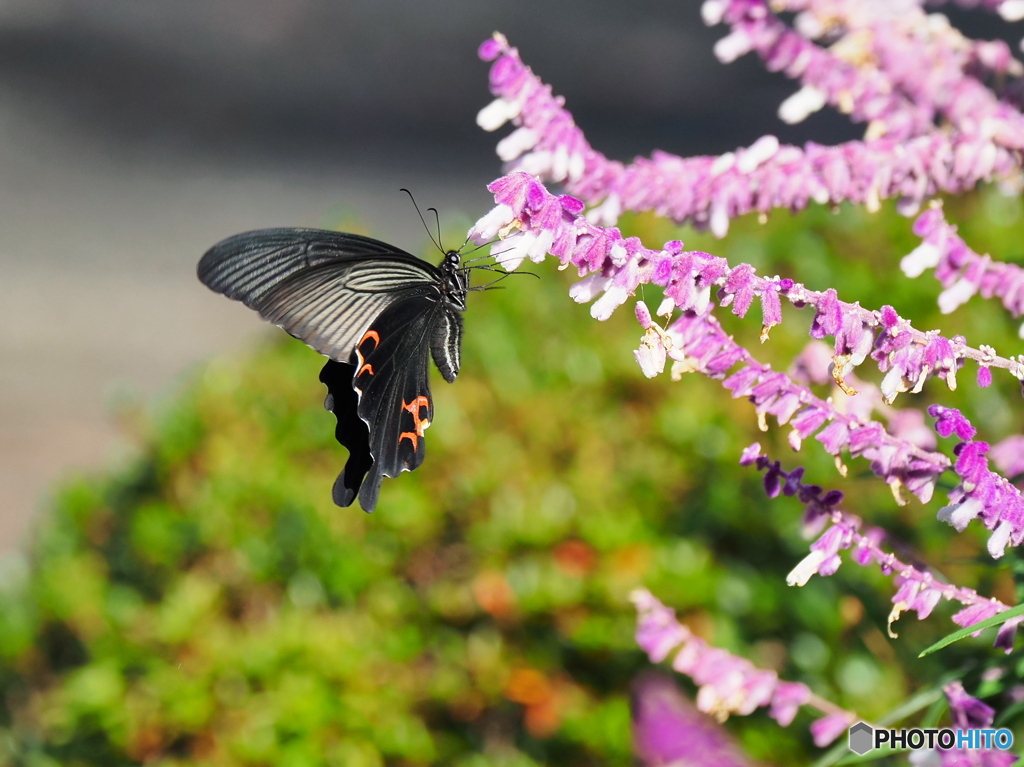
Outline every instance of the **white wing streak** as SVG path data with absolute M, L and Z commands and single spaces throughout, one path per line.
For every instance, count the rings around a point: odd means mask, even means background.
M 327 264 L 304 271 L 285 280 L 256 302 L 255 307 L 264 318 L 280 326 L 321 353 L 340 361 L 347 361 L 363 335 L 377 316 L 396 301 L 415 296 L 438 297 L 439 293 L 435 284 L 424 279 L 430 272 L 401 263 L 386 263 L 377 260 L 368 262 Z
M 323 354 L 346 363 L 360 339 L 376 317 L 396 301 L 416 296 L 439 300 L 439 272 L 434 266 L 388 244 L 358 235 L 310 229 L 273 229 L 242 233 L 218 243 L 203 256 L 197 269 L 200 280 L 213 290 L 240 301 Z

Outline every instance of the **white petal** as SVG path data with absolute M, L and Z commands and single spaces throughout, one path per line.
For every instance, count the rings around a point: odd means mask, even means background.
M 913 278 L 920 276 L 925 270 L 936 267 L 942 254 L 939 248 L 935 245 L 927 242 L 923 242 L 901 260 L 900 267 L 906 276 Z
M 938 303 L 941 313 L 948 314 L 952 312 L 957 308 L 968 301 L 975 293 L 977 288 L 973 283 L 966 279 L 960 279 L 950 287 L 942 291 L 938 297 Z
M 499 97 L 482 109 L 477 116 L 477 125 L 487 131 L 493 131 L 500 127 L 509 120 L 519 115 L 520 111 L 519 105 L 515 103 Z
M 477 244 L 484 244 L 494 239 L 502 228 L 512 222 L 514 215 L 513 210 L 508 205 L 499 204 L 476 222 L 470 230 L 468 238 Z
M 1012 530 L 1012 526 L 1009 522 L 1003 521 L 998 526 L 988 540 L 987 547 L 989 552 L 992 557 L 997 559 L 1002 557 L 1011 534 Z
M 629 293 L 623 288 L 619 286 L 613 285 L 591 306 L 591 316 L 595 319 L 602 321 L 606 320 L 610 317 L 614 310 L 623 304 L 627 300 Z
M 520 127 L 497 143 L 496 151 L 500 159 L 505 162 L 510 162 L 536 146 L 540 136 L 533 130 L 526 127 Z
M 789 586 L 803 586 L 808 582 L 811 577 L 817 573 L 819 567 L 824 561 L 826 557 L 824 553 L 818 550 L 812 550 L 787 576 L 786 581 Z
M 729 225 L 729 219 L 727 209 L 725 205 L 716 201 L 711 204 L 710 229 L 713 235 L 717 238 L 723 238 L 728 233 Z
M 765 162 L 772 158 L 778 152 L 780 144 L 778 138 L 770 134 L 761 137 L 742 153 L 737 164 L 737 168 L 741 173 L 748 174 L 752 172 Z
M 743 30 L 736 30 L 735 31 L 717 41 L 713 48 L 715 56 L 723 63 L 730 63 L 734 61 L 751 50 L 751 39 Z
M 998 6 L 998 13 L 1007 21 L 1018 21 L 1024 18 L 1024 0 L 1007 0 Z
M 802 88 L 783 101 L 778 110 L 778 117 L 787 124 L 796 124 L 801 122 L 824 107 L 827 102 L 825 92 L 809 85 Z
M 728 4 L 725 0 L 706 0 L 701 7 L 701 15 L 704 22 L 707 26 L 714 26 L 721 22 L 724 17 Z
M 586 303 L 592 300 L 606 289 L 612 283 L 612 278 L 602 276 L 600 272 L 589 275 L 570 287 L 569 294 L 572 299 L 578 303 Z

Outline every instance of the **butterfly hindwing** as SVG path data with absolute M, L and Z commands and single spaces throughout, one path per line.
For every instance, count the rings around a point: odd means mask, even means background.
M 358 415 L 368 427 L 372 464 L 359 492 L 360 503 L 365 510 L 373 511 L 383 477 L 396 477 L 403 471 L 412 471 L 421 464 L 425 455 L 424 433 L 432 418 L 432 400 L 429 385 L 428 341 L 432 326 L 441 312 L 438 302 L 425 297 L 416 297 L 398 302 L 381 314 L 364 335 L 356 349 L 356 367 L 352 385 L 358 396 Z
M 355 499 L 365 476 L 374 463 L 370 451 L 368 426 L 358 415 L 358 394 L 353 387 L 353 379 L 356 368 L 354 363 L 342 363 L 329 359 L 320 373 L 320 381 L 328 387 L 328 394 L 324 404 L 326 409 L 334 413 L 337 418 L 335 434 L 337 441 L 349 451 L 349 457 L 344 468 L 335 481 L 332 493 L 335 504 L 344 507 L 351 505 Z

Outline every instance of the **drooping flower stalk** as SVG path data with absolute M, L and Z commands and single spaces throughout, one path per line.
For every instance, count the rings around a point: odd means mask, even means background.
M 929 415 L 937 418 L 936 429 L 940 436 L 947 437 L 954 434 L 962 440 L 954 449 L 957 459 L 953 467 L 962 480 L 949 494 L 950 504 L 939 510 L 937 518 L 947 522 L 959 531 L 963 531 L 972 519 L 979 518 L 993 533 L 988 542 L 989 553 L 995 558 L 1001 557 L 1007 545 L 1018 546 L 1024 539 L 1024 499 L 1018 489 L 1004 477 L 989 469 L 986 455 L 990 449 L 989 443 L 973 440 L 976 430 L 957 409 L 934 405 L 928 409 Z
M 814 291 L 790 279 L 761 277 L 746 263 L 732 268 L 725 259 L 701 252 L 683 252 L 683 243 L 673 240 L 657 251 L 644 248 L 637 238 L 623 238 L 617 229 L 597 226 L 580 217 L 583 203 L 571 197 L 551 195 L 537 180 L 524 172 L 513 172 L 489 185 L 498 206 L 471 229 L 470 237 L 481 244 L 514 227 L 520 230 L 516 237 L 505 241 L 496 255 L 504 267 L 515 270 L 526 258 L 540 262 L 548 252 L 590 276 L 574 289 L 574 299 L 583 302 L 601 295 L 592 308 L 592 316 L 604 320 L 644 282 L 664 286 L 667 303 L 657 312 L 664 315 L 673 308 L 702 312 L 709 305 L 711 288 L 718 288 L 719 303 L 743 318 L 756 297 L 762 302 L 762 341 L 781 320 L 781 297 L 799 307 L 811 306 L 817 311 L 810 330 L 812 338 L 834 337 L 837 381 L 870 356 L 887 375 L 882 384 L 883 395 L 890 404 L 901 391 L 919 391 L 928 378 L 939 376 L 955 389 L 957 369 L 969 358 L 986 368 L 1002 368 L 1024 380 L 1024 360 L 999 356 L 989 347 L 971 348 L 962 337 L 947 339 L 934 332 L 919 331 L 887 305 L 876 311 L 839 300 L 836 290 Z
M 966 692 L 961 682 L 956 681 L 944 686 L 943 691 L 948 701 L 953 726 L 962 730 L 991 728 L 995 719 L 995 711 L 989 706 Z M 991 748 L 968 750 L 955 748 L 948 750 L 936 749 L 933 753 L 937 760 L 934 764 L 944 767 L 1009 767 L 1017 762 L 1019 757 L 1008 751 Z M 919 752 L 920 756 L 925 757 L 925 752 Z
M 926 14 L 918 3 L 866 0 L 775 0 L 771 9 L 802 12 L 796 27 L 809 37 L 828 33 L 831 43 L 827 53 L 787 27 L 762 0 L 707 0 L 704 5 L 705 20 L 723 20 L 734 30 L 730 36 L 752 41 L 749 47 L 764 59 L 768 68 L 776 70 L 781 51 L 799 51 L 784 72 L 820 94 L 820 100 L 836 106 L 857 121 L 870 121 L 868 136 L 905 138 L 932 132 L 937 115 L 945 118 L 958 132 L 990 134 L 996 144 L 1012 149 L 1024 146 L 1024 116 L 1011 106 L 999 101 L 991 91 L 965 70 L 980 56 L 993 70 L 1018 76 L 1023 70 L 1002 41 L 975 46 L 941 14 Z
M 829 104 L 867 126 L 865 139 L 834 146 L 784 146 L 771 134 L 721 156 L 682 158 L 658 152 L 629 164 L 611 161 L 591 146 L 559 98 L 524 63 L 500 33 L 481 46 L 480 57 L 493 63 L 489 79 L 496 100 L 480 112 L 477 122 L 489 131 L 511 121 L 517 128 L 497 145 L 508 174 L 490 185 L 497 206 L 470 231 L 475 242 L 502 240 L 494 255 L 509 270 L 552 254 L 583 277 L 569 292 L 577 302 L 592 302 L 591 316 L 605 320 L 645 283 L 664 287 L 665 299 L 653 314 L 667 319 L 660 325 L 641 300 L 635 312 L 644 334 L 635 358 L 649 378 L 671 367 L 673 379 L 697 371 L 752 402 L 763 430 L 769 415 L 790 428 L 789 441 L 794 450 L 813 435 L 845 473 L 844 455 L 865 458 L 902 503 L 904 489 L 927 503 L 941 474 L 952 468 L 961 479 L 938 516 L 962 531 L 975 516 L 992 532 L 987 545 L 993 558 L 1024 542 L 1024 503 L 1018 490 L 988 465 L 989 444 L 973 441 L 974 429 L 958 411 L 937 406 L 930 409 L 940 436 L 958 435 L 954 462 L 935 449 L 934 434 L 925 434 L 922 411 L 893 411 L 889 406 L 901 392 L 917 393 L 935 376 L 955 390 L 958 372 L 968 359 L 976 363 L 978 386 L 990 386 L 993 369 L 1003 369 L 1024 381 L 1024 357 L 1001 356 L 991 347 L 918 330 L 888 305 L 875 310 L 842 301 L 836 290 L 813 291 L 788 278 L 758 276 L 752 266 L 689 250 L 676 240 L 652 250 L 612 227 L 623 211 L 651 211 L 725 236 L 732 218 L 750 212 L 846 201 L 877 211 L 882 199 L 896 199 L 899 211 L 910 215 L 937 192 L 958 193 L 995 179 L 1007 189 L 1021 184 L 1024 119 L 1015 94 L 1022 82 L 1000 83 L 1002 97 L 986 84 L 985 77 L 1018 78 L 1024 69 L 1002 41 L 970 41 L 937 14 L 926 14 L 917 0 L 706 0 L 704 20 L 731 27 L 715 51 L 724 62 L 755 51 L 770 68 L 798 80 L 801 89 L 781 106 L 780 117 L 792 123 Z M 790 574 L 791 585 L 836 572 L 845 548 L 860 565 L 875 565 L 898 579 L 890 625 L 907 610 L 925 619 L 942 599 L 962 604 L 953 621 L 971 627 L 1008 606 L 947 582 L 881 548 L 886 534 L 838 508 L 843 494 L 802 483 L 803 469 L 787 472 L 751 447 L 743 459 L 765 471 L 765 491 L 799 496 L 807 508 L 806 521 L 819 532 L 809 554 Z M 811 701 L 803 684 L 787 687 L 774 675 L 702 642 L 647 591 L 633 594 L 640 616 L 637 641 L 655 663 L 673 654 L 673 666 L 697 682 L 699 709 L 722 718 L 768 706 L 779 723 L 788 724 L 798 706 Z M 760 362 L 721 328 L 715 309 L 724 306 L 741 318 L 760 300 L 763 343 L 782 318 L 782 300 L 814 310 L 811 338 L 832 340 L 830 370 L 836 386 L 851 396 L 856 385 L 872 393 L 849 408 L 818 396 L 805 383 Z M 933 266 L 945 289 L 939 302 L 949 312 L 975 293 L 998 296 L 1015 315 L 1024 311 L 1024 271 L 973 253 L 933 206 L 914 225 L 924 244 L 903 262 L 909 272 Z M 823 717 L 812 726 L 816 744 L 829 743 L 854 721 L 850 713 L 820 701 Z M 1022 438 L 1009 438 L 992 453 L 993 463 L 1010 476 L 1024 471 Z M 1024 18 L 1024 0 L 978 0 L 1007 18 Z M 870 359 L 884 375 L 878 389 L 857 383 L 855 369 Z M 995 643 L 1010 652 L 1019 619 L 1003 624 Z M 961 688 L 947 691 L 954 714 L 972 708 Z M 872 409 L 886 414 L 891 431 L 872 419 Z M 559 183 L 571 194 L 556 196 L 543 183 Z M 792 26 L 776 14 L 796 13 Z
M 946 314 L 951 313 L 977 293 L 986 298 L 997 297 L 1014 318 L 1024 315 L 1024 269 L 1017 265 L 994 260 L 991 256 L 977 254 L 957 233 L 957 227 L 946 221 L 941 204 L 936 202 L 918 216 L 913 227 L 914 232 L 923 242 L 902 260 L 901 268 L 908 277 L 918 277 L 925 269 L 934 268 L 936 277 L 945 289 L 938 297 L 939 309 Z
M 843 452 L 870 460 L 873 472 L 891 485 L 898 500 L 904 487 L 926 503 L 931 497 L 937 477 L 951 465 L 946 457 L 889 435 L 881 424 L 849 417 L 785 375 L 757 362 L 752 355 L 724 332 L 712 315 L 711 288 L 717 288 L 719 303 L 742 317 L 757 297 L 762 303 L 763 338 L 781 319 L 779 295 L 816 309 L 811 336 L 836 338 L 833 375 L 841 386 L 847 370 L 870 354 L 887 374 L 881 385 L 885 401 L 891 402 L 899 391 L 916 390 L 938 370 L 952 387 L 960 357 L 980 357 L 986 366 L 1010 368 L 1017 376 L 1024 375 L 1020 361 L 995 357 L 932 333 L 917 332 L 889 306 L 874 314 L 855 304 L 840 303 L 834 290 L 817 293 L 789 280 L 758 278 L 750 265 L 729 266 L 725 259 L 682 249 L 682 243 L 672 241 L 657 251 L 644 248 L 637 238 L 622 238 L 617 230 L 598 227 L 581 216 L 583 204 L 571 197 L 551 195 L 535 178 L 519 171 L 489 185 L 498 206 L 475 225 L 470 236 L 480 243 L 517 229 L 502 245 L 497 257 L 508 268 L 516 268 L 526 257 L 539 261 L 549 252 L 588 275 L 571 292 L 578 302 L 596 298 L 591 315 L 603 320 L 644 282 L 664 286 L 668 304 L 663 313 L 683 312 L 665 331 L 658 327 L 642 302 L 636 313 L 647 334 L 637 356 L 646 374 L 655 375 L 663 369 L 667 357 L 676 361 L 675 373 L 696 371 L 718 379 L 737 396 L 749 397 L 762 419 L 771 413 L 783 424 L 792 423 L 791 443 L 796 450 L 807 436 L 815 435 L 829 453 L 837 457 Z M 1006 542 L 1020 542 L 1023 527 L 1015 524 L 998 532 L 1005 540 L 989 549 L 1001 551 Z M 970 500 L 1001 500 L 1003 496 L 975 494 Z M 992 519 L 1006 520 L 1003 507 L 991 511 Z M 881 326 L 877 331 L 868 323 L 868 317 Z M 725 377 L 739 363 L 741 370 Z
M 659 663 L 672 656 L 671 666 L 676 671 L 690 677 L 699 686 L 696 703 L 698 709 L 723 721 L 732 715 L 746 716 L 763 707 L 768 707 L 770 716 L 783 726 L 791 724 L 800 706 L 807 705 L 824 715 L 810 725 L 815 744 L 822 747 L 833 741 L 858 719 L 856 715 L 817 696 L 805 684 L 782 681 L 775 672 L 758 668 L 749 661 L 710 645 L 677 620 L 674 611 L 664 605 L 646 589 L 637 589 L 630 597 L 638 612 L 636 641 L 653 663 Z
M 569 192 L 596 207 L 588 214 L 592 220 L 611 225 L 623 210 L 651 211 L 725 236 L 730 219 L 754 211 L 766 213 L 775 208 L 801 209 L 812 201 L 823 203 L 849 201 L 877 209 L 880 199 L 901 198 L 905 210 L 915 209 L 922 201 L 940 191 L 955 193 L 970 189 L 983 180 L 1017 177 L 1019 166 L 1016 154 L 981 134 L 932 131 L 901 141 L 890 137 L 849 142 L 832 148 L 812 143 L 802 148 L 783 145 L 773 136 L 765 136 L 744 149 L 718 156 L 683 158 L 659 151 L 628 165 L 610 160 L 591 147 L 559 97 L 525 65 L 503 36 L 498 35 L 481 45 L 481 58 L 493 61 L 490 82 L 496 100 L 479 114 L 478 123 L 492 131 L 511 119 L 518 128 L 498 144 L 498 154 L 510 170 L 522 170 L 544 181 L 562 182 Z
M 1010 608 L 997 599 L 983 597 L 971 589 L 940 581 L 931 572 L 904 562 L 880 546 L 888 535 L 879 527 L 864 527 L 861 519 L 840 509 L 844 494 L 839 490 L 825 491 L 820 486 L 807 484 L 803 481 L 804 470 L 801 466 L 787 473 L 778 461 L 772 461 L 762 453 L 759 444 L 755 443 L 744 451 L 740 465 L 752 465 L 764 473 L 763 483 L 767 496 L 774 499 L 780 495 L 798 498 L 804 505 L 805 529 L 821 532 L 811 546 L 811 552 L 792 570 L 786 580 L 790 585 L 803 586 L 815 575 L 832 576 L 841 564 L 840 552 L 852 549 L 851 559 L 861 566 L 877 565 L 885 575 L 894 575 L 900 587 L 892 599 L 894 605 L 889 617 L 889 635 L 896 638 L 891 626 L 904 612 L 916 612 L 920 620 L 926 619 L 941 600 L 956 601 L 964 607 L 951 618 L 961 627 L 971 626 Z M 1000 627 L 994 644 L 1008 653 L 1012 651 L 1019 619 L 1011 619 Z

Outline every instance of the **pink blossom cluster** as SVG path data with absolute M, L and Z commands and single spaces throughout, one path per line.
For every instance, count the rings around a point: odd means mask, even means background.
M 973 518 L 980 518 L 985 526 L 994 532 L 988 542 L 989 553 L 995 558 L 1001 557 L 1007 545 L 1018 546 L 1024 538 L 1024 501 L 1019 490 L 1004 477 L 989 469 L 987 455 L 991 449 L 989 443 L 973 440 L 976 430 L 958 410 L 933 404 L 928 410 L 929 414 L 937 419 L 936 430 L 943 438 L 956 434 L 962 441 L 953 449 L 957 459 L 953 467 L 961 480 L 949 495 L 950 504 L 939 510 L 937 518 L 947 522 L 959 531 L 963 531 Z
M 695 371 L 722 381 L 735 397 L 748 397 L 762 422 L 771 414 L 782 425 L 791 425 L 790 443 L 796 450 L 811 435 L 837 460 L 844 453 L 869 460 L 873 472 L 887 482 L 901 503 L 903 488 L 924 502 L 931 499 L 938 477 L 952 465 L 945 456 L 889 434 L 882 424 L 842 412 L 784 373 L 762 364 L 725 332 L 714 316 L 714 306 L 728 306 L 734 314 L 743 317 L 757 298 L 761 301 L 763 337 L 781 321 L 781 296 L 800 306 L 813 306 L 812 338 L 834 337 L 833 376 L 842 387 L 848 370 L 871 357 L 886 374 L 881 385 L 883 399 L 890 403 L 900 391 L 918 391 L 929 376 L 940 375 L 952 389 L 961 359 L 984 358 L 985 366 L 1004 367 L 1021 376 L 1021 363 L 967 347 L 963 340 L 917 331 L 888 305 L 875 312 L 839 301 L 836 291 L 813 292 L 788 279 L 758 277 L 750 265 L 731 267 L 725 259 L 700 252 L 686 252 L 679 241 L 667 242 L 660 251 L 645 248 L 636 237 L 623 238 L 617 229 L 601 227 L 586 220 L 579 199 L 554 195 L 527 173 L 515 172 L 490 184 L 497 206 L 474 226 L 469 236 L 481 244 L 505 233 L 496 257 L 505 268 L 514 269 L 526 258 L 540 262 L 548 252 L 587 276 L 570 291 L 576 301 L 594 300 L 591 312 L 596 319 L 605 319 L 644 283 L 665 287 L 666 303 L 658 313 L 680 316 L 663 330 L 642 301 L 637 304 L 637 318 L 646 332 L 636 357 L 646 375 L 657 375 L 672 358 L 674 375 Z M 991 551 L 1000 554 L 1007 543 L 1015 545 L 1024 539 L 1024 521 L 1003 513 L 1001 507 L 975 513 L 1013 524 L 1000 530 Z M 1005 495 L 973 493 L 970 504 L 999 504 Z
M 568 191 L 593 206 L 588 215 L 594 221 L 613 225 L 623 210 L 651 211 L 725 236 L 731 218 L 754 211 L 764 214 L 776 208 L 801 209 L 811 202 L 828 203 L 851 201 L 876 210 L 881 199 L 898 198 L 904 210 L 913 210 L 936 192 L 962 192 L 985 180 L 1018 178 L 1019 165 L 1015 149 L 996 142 L 991 133 L 932 130 L 907 136 L 908 128 L 889 135 L 829 147 L 811 143 L 802 147 L 781 144 L 776 137 L 767 134 L 748 147 L 721 155 L 683 158 L 659 151 L 628 165 L 610 160 L 591 146 L 559 98 L 523 62 L 504 37 L 497 35 L 481 46 L 481 57 L 493 61 L 490 80 L 496 100 L 481 111 L 477 122 L 487 130 L 494 130 L 510 120 L 519 127 L 498 144 L 498 154 L 510 170 L 523 170 L 545 181 L 562 182 Z M 850 99 L 866 90 L 843 82 L 835 86 L 835 100 Z M 805 61 L 805 56 L 796 50 L 774 63 L 783 68 Z M 891 105 L 867 108 L 867 114 L 903 114 Z M 811 42 L 803 41 L 807 50 L 820 50 Z M 823 63 L 811 70 L 830 71 Z M 767 6 L 756 3 L 768 15 Z
M 935 195 L 962 193 L 984 182 L 997 182 L 1004 191 L 1020 191 L 1024 158 L 1024 115 L 1016 101 L 1024 69 L 1003 41 L 973 41 L 917 0 L 705 0 L 704 22 L 729 28 L 714 50 L 724 63 L 751 52 L 799 85 L 778 114 L 792 124 L 829 105 L 865 126 L 864 139 L 836 145 L 786 146 L 770 134 L 723 155 L 684 158 L 656 151 L 629 164 L 611 160 L 590 145 L 560 96 L 531 71 L 503 35 L 496 34 L 481 46 L 495 100 L 477 115 L 480 126 L 492 132 L 510 121 L 515 129 L 497 143 L 506 174 L 489 185 L 496 204 L 469 232 L 475 243 L 499 241 L 492 254 L 506 270 L 552 255 L 583 278 L 569 290 L 574 301 L 591 303 L 591 315 L 604 321 L 646 284 L 662 287 L 665 299 L 653 311 L 641 300 L 634 309 L 644 335 L 635 356 L 644 375 L 701 373 L 752 404 L 762 430 L 773 416 L 795 451 L 812 437 L 846 474 L 846 459 L 864 459 L 902 505 L 908 494 L 927 504 L 947 470 L 958 478 L 938 516 L 961 532 L 976 517 L 991 531 L 987 549 L 994 559 L 1024 542 L 1024 498 L 1008 478 L 1024 474 L 1024 437 L 1010 437 L 991 449 L 959 411 L 937 405 L 929 409 L 939 436 L 960 438 L 950 458 L 939 450 L 920 410 L 894 410 L 891 405 L 901 393 L 920 394 L 933 378 L 955 390 L 959 372 L 968 364 L 980 388 L 988 387 L 999 369 L 1024 382 L 1024 356 L 1006 356 L 987 345 L 916 328 L 892 306 L 864 307 L 844 300 L 837 289 L 813 290 L 789 277 L 758 275 L 752 266 L 686 248 L 676 239 L 652 248 L 614 228 L 621 213 L 648 211 L 725 236 L 735 216 L 849 201 L 874 212 L 888 198 L 907 216 L 921 212 L 912 228 L 923 243 L 901 263 L 910 277 L 932 268 L 943 287 L 939 308 L 949 313 L 975 295 L 999 298 L 1014 317 L 1024 315 L 1024 269 L 974 253 L 946 220 Z M 923 565 L 908 564 L 883 548 L 887 535 L 839 508 L 843 494 L 803 482 L 803 468 L 786 471 L 752 445 L 740 461 L 763 470 L 766 493 L 798 497 L 805 505 L 805 526 L 815 540 L 787 580 L 794 586 L 837 572 L 844 550 L 860 565 L 875 565 L 898 583 L 888 628 L 906 611 L 926 619 L 944 599 L 962 605 L 952 621 L 967 628 L 1008 609 L 1006 604 L 944 581 Z M 811 726 L 816 744 L 828 744 L 855 720 L 853 714 L 814 697 L 806 686 L 787 682 L 697 638 L 648 591 L 633 594 L 639 615 L 637 641 L 655 663 L 666 659 L 698 685 L 697 708 L 721 719 L 765 707 L 779 723 L 788 726 L 800 705 L 811 705 L 824 715 Z M 853 406 L 814 393 L 815 376 L 779 371 L 760 361 L 723 328 L 715 311 L 725 308 L 741 319 L 758 303 L 763 344 L 782 319 L 783 302 L 813 312 L 808 333 L 826 352 L 830 380 L 847 396 L 865 392 Z M 992 710 L 955 683 L 945 688 L 955 723 L 992 721 Z M 1008 764 L 1004 754 L 949 752 L 937 753 L 934 764 Z M 1024 0 L 959 0 L 962 6 L 982 6 L 1008 19 L 1024 19 Z M 1009 653 L 1021 618 L 1003 623 L 994 644 Z M 860 365 L 876 366 L 883 376 L 877 388 L 856 377 Z M 872 418 L 874 409 L 887 415 L 889 428 Z
M 759 708 L 766 707 L 770 716 L 783 726 L 791 724 L 800 706 L 809 705 L 825 715 L 811 724 L 812 735 L 817 746 L 825 746 L 832 742 L 858 719 L 856 715 L 815 696 L 805 684 L 781 681 L 775 672 L 758 668 L 749 661 L 710 645 L 677 620 L 674 611 L 664 605 L 647 590 L 639 589 L 630 596 L 638 612 L 636 642 L 653 663 L 659 663 L 672 656 L 671 668 L 693 679 L 698 688 L 696 703 L 698 709 L 723 721 L 732 715 L 747 716 Z
M 936 202 L 918 216 L 913 227 L 914 232 L 923 242 L 901 261 L 901 269 L 908 277 L 917 277 L 927 269 L 934 269 L 935 276 L 945 289 L 938 297 L 938 305 L 943 313 L 951 313 L 978 293 L 985 299 L 996 297 L 1013 317 L 1024 316 L 1024 268 L 1018 265 L 994 260 L 991 256 L 977 254 L 957 233 L 957 227 L 946 220 L 940 203 Z

